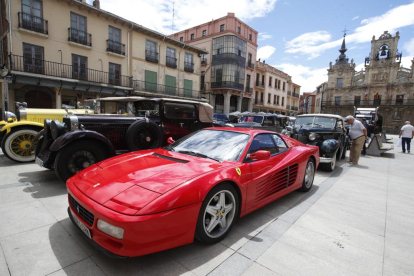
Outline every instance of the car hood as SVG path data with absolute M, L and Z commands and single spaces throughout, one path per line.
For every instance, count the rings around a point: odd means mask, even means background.
M 318 127 L 302 126 L 295 126 L 291 129 L 296 132 L 300 134 L 305 134 L 313 132 L 331 132 L 334 130 L 331 128 L 324 128 Z
M 134 190 L 134 194 L 147 194 L 147 198 L 154 199 L 185 182 L 210 171 L 227 165 L 209 159 L 201 158 L 168 151 L 161 149 L 145 151 L 145 153 L 139 152 L 132 153 L 119 156 L 106 160 L 81 172 L 74 177 L 73 181 L 77 188 L 86 195 L 95 201 L 102 204 L 116 197 L 127 197 L 122 195 L 127 190 L 131 191 Z

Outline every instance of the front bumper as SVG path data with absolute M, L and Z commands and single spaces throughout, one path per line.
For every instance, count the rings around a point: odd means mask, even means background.
M 161 251 L 193 242 L 194 238 L 196 225 L 201 203 L 197 203 L 160 213 L 140 216 L 136 216 L 124 215 L 114 211 L 94 201 L 81 192 L 75 185 L 71 178 L 67 182 L 68 192 L 76 202 L 92 214 L 94 217 L 92 225 L 88 224 L 71 205 L 69 201 L 69 207 L 77 217 L 90 231 L 92 238 L 91 240 L 82 232 L 83 236 L 104 253 L 112 257 L 120 258 L 127 257 L 135 257 Z M 98 218 L 110 224 L 124 229 L 124 236 L 122 240 L 117 239 L 101 231 L 97 227 Z
M 320 157 L 320 163 L 331 163 L 333 159 L 334 158 L 324 157 Z

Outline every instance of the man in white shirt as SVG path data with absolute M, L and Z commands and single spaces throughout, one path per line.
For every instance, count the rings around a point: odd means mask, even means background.
M 399 137 L 402 138 L 402 151 L 404 154 L 406 150 L 405 146 L 406 146 L 405 144 L 407 144 L 407 147 L 408 153 L 410 153 L 410 145 L 414 135 L 414 128 L 410 123 L 410 121 L 406 121 L 404 126 L 402 127 L 400 132 Z
M 358 161 L 364 144 L 368 137 L 367 136 L 367 130 L 360 121 L 356 120 L 353 116 L 350 115 L 346 117 L 345 121 L 346 121 L 350 124 L 349 131 L 348 135 L 352 141 L 352 144 L 350 150 L 350 154 L 349 163 L 354 165 L 358 164 Z

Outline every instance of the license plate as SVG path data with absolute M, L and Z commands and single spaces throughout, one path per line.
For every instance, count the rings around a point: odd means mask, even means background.
M 70 209 L 72 216 L 75 222 L 84 233 L 91 239 L 91 236 L 90 231 L 77 217 L 71 209 Z
M 36 157 L 35 162 L 37 164 L 42 167 L 44 167 L 44 162 L 38 157 Z

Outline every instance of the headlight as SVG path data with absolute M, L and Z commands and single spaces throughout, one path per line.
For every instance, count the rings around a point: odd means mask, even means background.
M 61 135 L 65 132 L 65 124 L 61 123 L 57 120 L 53 120 L 50 125 L 51 135 L 53 139 L 54 140 L 55 140 Z
M 104 221 L 99 219 L 97 225 L 98 229 L 107 234 L 118 239 L 123 239 L 124 229 L 114 226 Z
M 308 137 L 308 139 L 312 141 L 316 139 L 316 134 L 314 133 L 310 133 Z
M 65 124 L 68 130 L 68 131 L 72 131 L 80 129 L 79 128 L 79 124 L 78 117 L 74 115 L 66 115 L 65 117 L 64 115 L 63 121 Z

